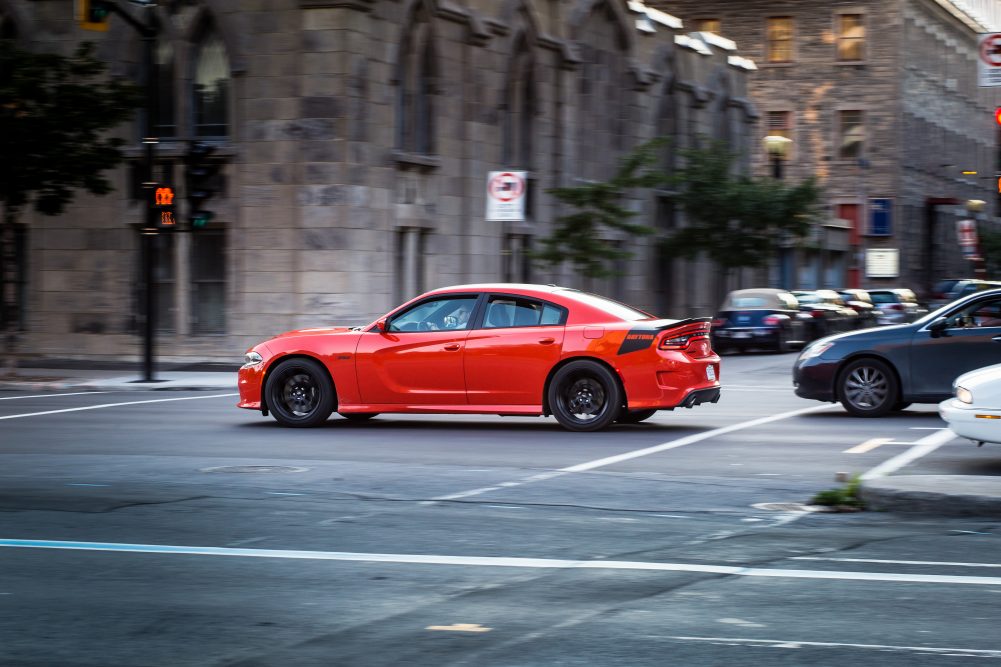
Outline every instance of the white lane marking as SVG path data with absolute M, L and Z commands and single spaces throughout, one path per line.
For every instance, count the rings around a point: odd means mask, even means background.
M 736 431 L 754 427 L 802 415 L 833 408 L 838 406 L 825 404 L 782 413 L 752 420 L 695 434 L 654 446 L 580 464 L 560 469 L 561 472 L 582 472 L 608 466 L 617 463 L 677 448 Z
M 540 473 L 517 481 L 507 482 L 500 485 L 480 488 L 437 497 L 419 504 L 426 505 L 433 505 L 437 502 L 464 499 L 504 488 L 510 488 L 530 483 L 548 480 L 572 473 L 588 471 L 623 461 L 641 457 L 696 443 L 713 437 L 801 415 L 833 408 L 838 406 L 825 404 L 778 414 L 698 433 L 654 446 L 547 472 Z
M 856 454 L 868 452 L 885 444 L 890 444 L 893 440 L 893 438 L 872 438 L 864 442 L 849 449 L 843 450 L 843 453 L 849 453 Z
M 890 651 L 938 654 L 961 657 L 1001 657 L 1001 650 L 936 647 L 868 644 L 806 641 L 792 640 L 776 640 L 718 637 L 674 636 L 669 636 L 665 639 L 689 641 L 765 646 L 794 649 L 805 647 L 852 648 L 886 651 Z
M 117 393 L 113 391 L 88 391 L 86 392 L 60 393 L 53 393 L 38 395 L 3 397 L 0 400 L 16 400 L 21 399 L 42 398 L 68 396 L 87 395 L 96 394 Z
M 824 561 L 887 564 L 916 565 L 923 566 L 964 567 L 1001 568 L 1001 564 L 987 563 L 953 562 L 924 561 L 877 559 L 847 558 L 820 557 L 811 556 L 790 557 L 790 559 L 797 560 Z
M 946 443 L 958 437 L 952 431 L 945 429 L 931 434 L 913 443 L 912 447 L 906 451 L 884 462 L 861 475 L 862 480 L 874 479 L 888 475 L 916 460 L 932 452 Z
M 37 416 L 71 412 L 123 406 L 167 402 L 226 397 L 230 397 L 240 395 L 237 393 L 227 393 L 225 394 L 159 399 L 95 405 L 63 409 L 13 415 L 0 416 L 0 420 Z
M 1001 577 L 911 574 L 894 573 L 781 569 L 710 565 L 686 563 L 667 563 L 628 561 L 549 559 L 543 558 L 463 556 L 282 550 L 195 546 L 39 540 L 0 539 L 0 547 L 110 552 L 119 552 L 240 557 L 357 562 L 378 562 L 382 563 L 546 569 L 585 569 L 686 572 L 753 577 L 892 582 L 901 583 L 954 584 L 1001 586 Z

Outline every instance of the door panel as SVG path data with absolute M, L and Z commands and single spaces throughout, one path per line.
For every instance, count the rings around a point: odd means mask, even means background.
M 466 341 L 465 368 L 468 403 L 475 405 L 541 405 L 544 384 L 549 371 L 560 359 L 564 334 L 564 326 L 538 326 L 474 330 Z
M 463 349 L 469 330 L 452 331 L 421 331 L 394 333 L 367 332 L 361 336 L 356 353 L 356 365 L 361 402 L 368 403 L 423 405 L 466 404 L 466 391 L 463 367 Z

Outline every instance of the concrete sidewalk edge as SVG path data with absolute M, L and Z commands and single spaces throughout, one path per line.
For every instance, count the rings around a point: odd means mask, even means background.
M 869 510 L 949 516 L 971 516 L 987 518 L 1001 518 L 1001 477 L 966 475 L 899 475 L 863 481 L 858 492 Z

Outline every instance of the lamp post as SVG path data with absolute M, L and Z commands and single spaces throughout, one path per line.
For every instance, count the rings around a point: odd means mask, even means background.
M 764 137 L 763 143 L 770 162 L 773 178 L 777 181 L 783 180 L 783 168 L 792 140 L 784 136 L 771 134 Z M 787 237 L 782 237 L 780 244 L 778 260 L 779 268 L 779 286 L 785 289 L 790 289 L 792 280 L 792 254 Z
M 978 199 L 971 199 L 966 201 L 966 209 L 976 231 L 975 239 L 977 244 L 972 249 L 973 254 L 970 258 L 974 264 L 974 274 L 976 278 L 982 279 L 986 279 L 986 268 L 984 259 L 980 251 L 978 223 L 980 214 L 985 208 L 986 202 Z

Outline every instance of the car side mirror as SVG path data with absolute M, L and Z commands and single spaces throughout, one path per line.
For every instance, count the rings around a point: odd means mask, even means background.
M 377 320 L 375 324 L 375 330 L 381 333 L 385 333 L 388 329 L 387 318 L 382 318 Z
M 941 337 L 947 335 L 948 323 L 948 319 L 945 317 L 938 318 L 928 325 L 928 329 L 933 338 Z

